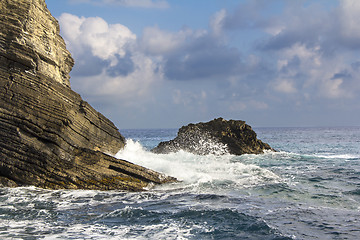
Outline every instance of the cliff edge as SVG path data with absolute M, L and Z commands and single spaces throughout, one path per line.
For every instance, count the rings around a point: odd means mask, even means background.
M 125 161 L 116 159 L 106 154 L 114 154 L 124 147 L 125 140 L 113 123 L 95 110 L 75 92 L 70 89 L 69 73 L 74 65 L 74 61 L 66 48 L 65 43 L 60 34 L 59 24 L 49 11 L 44 0 L 0 0 L 0 185 L 7 186 L 32 185 L 39 187 L 55 189 L 65 188 L 80 189 L 120 189 L 137 191 L 142 189 L 150 183 L 162 183 L 175 180 L 161 174 Z

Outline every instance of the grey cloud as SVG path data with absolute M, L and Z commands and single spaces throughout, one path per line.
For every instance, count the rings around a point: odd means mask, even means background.
M 135 66 L 133 60 L 131 59 L 131 55 L 132 54 L 128 53 L 124 56 L 126 57 L 120 58 L 118 56 L 117 61 L 118 61 L 116 65 L 115 66 L 111 66 L 106 70 L 108 75 L 111 77 L 122 76 L 126 76 L 131 73 L 134 72 L 135 68 Z
M 268 33 L 273 32 L 267 36 L 259 39 L 256 45 L 257 49 L 261 51 L 266 50 L 279 50 L 288 48 L 297 43 L 303 44 L 308 47 L 313 47 L 316 45 L 321 45 L 324 52 L 332 52 L 339 47 L 338 45 L 348 48 L 360 48 L 360 38 L 351 34 L 345 34 L 348 28 L 344 15 L 347 13 L 338 8 L 330 10 L 325 8 L 318 2 L 303 1 L 285 1 L 281 0 L 275 1 L 256 0 L 254 1 L 248 1 L 231 12 L 228 12 L 222 22 L 223 29 L 233 31 L 248 29 L 256 29 Z M 269 13 L 269 9 L 273 8 L 282 9 L 281 12 Z
M 299 4 L 294 1 L 288 1 L 285 7 L 284 13 L 276 17 L 269 18 L 273 23 L 282 25 L 282 31 L 275 35 L 262 39 L 261 44 L 257 45 L 259 50 L 279 50 L 288 48 L 298 43 L 302 44 L 307 47 L 320 46 L 322 52 L 326 55 L 333 56 L 337 51 L 350 50 L 360 50 L 360 29 L 357 18 L 360 13 L 360 5 L 358 1 L 353 7 L 345 3 L 352 3 L 352 0 L 347 1 L 340 1 L 338 6 L 330 10 L 323 7 L 319 4 L 314 3 L 307 6 L 301 6 L 295 7 Z M 266 18 L 260 16 L 260 19 L 253 19 L 257 22 L 256 27 L 264 30 L 270 25 L 261 25 L 260 22 L 266 21 Z M 227 21 L 232 21 L 230 17 Z
M 241 58 L 239 50 L 234 48 L 230 48 L 219 44 L 214 41 L 208 34 L 207 36 L 193 42 L 192 42 L 182 49 L 179 49 L 176 53 L 169 56 L 165 64 L 164 70 L 167 78 L 177 80 L 205 79 L 210 79 L 216 77 L 229 77 L 241 68 Z
M 264 19 L 263 15 L 263 11 L 270 6 L 272 2 L 264 0 L 252 0 L 240 5 L 232 12 L 227 14 L 226 18 L 223 21 L 223 27 L 226 29 L 231 30 L 245 28 L 253 28 L 264 27 L 270 24 L 273 24 L 274 19 L 270 18 Z M 281 2 L 280 0 L 276 2 Z
M 315 35 L 319 31 L 313 27 L 309 28 L 302 31 L 297 30 L 299 29 L 290 30 L 286 30 L 282 32 L 275 36 L 265 39 L 259 44 L 258 44 L 257 48 L 261 50 L 279 50 L 287 48 L 289 48 L 294 45 L 294 44 L 299 43 L 303 44 L 308 47 L 312 47 L 315 46 L 319 38 L 319 36 Z
M 103 60 L 97 57 L 92 55 L 90 51 L 89 51 L 79 56 L 74 55 L 75 60 L 75 64 L 73 69 L 71 72 L 71 76 L 76 77 L 80 77 L 78 76 L 85 77 L 92 76 L 100 74 L 106 66 L 108 66 L 109 62 L 105 60 Z
M 353 63 L 352 62 L 351 66 L 354 71 L 360 71 L 360 61 L 357 61 Z
M 262 57 L 272 58 L 277 66 L 269 64 L 267 68 L 272 68 L 273 73 L 267 82 L 278 88 L 289 89 L 293 88 L 292 97 L 296 94 L 309 96 L 315 88 L 322 92 L 325 97 L 338 98 L 355 96 L 355 84 L 356 78 L 353 71 L 360 71 L 359 61 L 354 61 L 360 48 L 360 27 L 357 17 L 360 13 L 360 2 L 353 0 L 339 1 L 337 5 L 329 6 L 328 2 L 296 1 L 262 1 L 248 1 L 231 12 L 227 12 L 222 22 L 222 30 L 233 31 L 256 31 L 260 33 L 254 49 Z M 271 2 L 273 8 L 276 3 L 283 3 L 283 9 L 276 14 L 270 13 L 262 14 Z M 247 79 L 254 79 L 251 70 L 246 73 Z M 264 77 L 262 71 L 258 71 L 257 77 Z M 347 69 L 342 72 L 338 69 Z
M 352 77 L 352 76 L 348 71 L 344 70 L 344 71 L 337 73 L 334 74 L 332 80 L 337 79 L 351 79 Z
M 123 57 L 116 56 L 117 65 L 112 66 L 110 61 L 101 59 L 99 57 L 92 55 L 90 51 L 86 51 L 78 56 L 75 54 L 75 64 L 71 74 L 74 77 L 89 77 L 98 75 L 105 71 L 108 76 L 113 77 L 122 76 L 126 76 L 134 72 L 135 68 L 134 63 L 131 58 L 131 54 L 127 54 Z
M 296 69 L 294 70 L 298 69 L 301 63 L 301 61 L 299 57 L 297 56 L 295 56 L 291 59 L 290 59 L 288 63 L 286 64 L 288 65 L 283 66 L 280 70 L 281 73 L 286 74 L 290 72 L 290 71 Z

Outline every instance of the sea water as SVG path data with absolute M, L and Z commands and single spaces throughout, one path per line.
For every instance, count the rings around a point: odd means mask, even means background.
M 260 139 L 269 144 L 279 152 L 267 152 L 261 155 L 214 155 L 198 156 L 183 151 L 169 154 L 153 154 L 149 150 L 161 142 L 175 138 L 177 129 L 153 129 L 121 130 L 122 134 L 127 138 L 127 146 L 115 156 L 178 178 L 181 182 L 158 186 L 149 186 L 147 192 L 131 193 L 120 191 L 58 190 L 44 190 L 33 187 L 13 188 L 0 188 L 0 239 L 262 239 L 359 239 L 360 233 L 360 127 L 349 127 L 347 128 L 263 128 L 255 129 Z

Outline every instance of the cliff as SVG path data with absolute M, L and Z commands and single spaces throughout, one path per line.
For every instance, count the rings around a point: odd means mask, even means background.
M 153 171 L 135 165 L 123 160 L 116 159 L 106 154 L 114 154 L 125 146 L 125 140 L 113 123 L 95 110 L 76 93 L 70 87 L 69 74 L 75 62 L 66 48 L 65 43 L 59 33 L 59 24 L 46 7 L 45 0 L 0 0 L 0 185 L 9 186 L 28 185 L 56 189 L 60 188 L 105 189 L 121 189 L 137 191 L 142 189 L 150 183 L 161 183 L 174 180 Z
M 229 154 L 237 155 L 248 154 L 258 154 L 262 153 L 266 150 L 274 151 L 269 145 L 258 139 L 256 134 L 249 125 L 246 124 L 245 121 L 237 120 L 226 120 L 222 118 L 219 118 L 205 123 L 190 124 L 179 129 L 177 137 L 174 139 L 166 142 L 162 142 L 152 150 L 155 153 L 164 153 L 175 152 L 182 150 L 199 155 L 214 154 L 218 155 Z

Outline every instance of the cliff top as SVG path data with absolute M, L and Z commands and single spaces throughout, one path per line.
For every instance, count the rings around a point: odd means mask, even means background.
M 58 22 L 51 14 L 46 5 L 45 0 L 1 0 L 0 5 L 0 55 L 17 63 L 22 64 L 21 69 L 25 67 L 26 71 L 39 75 L 43 75 L 56 81 L 61 83 L 70 88 L 69 74 L 74 64 L 74 61 L 70 53 L 66 48 L 64 40 L 60 35 L 60 28 Z M 11 66 L 15 68 L 18 66 Z

